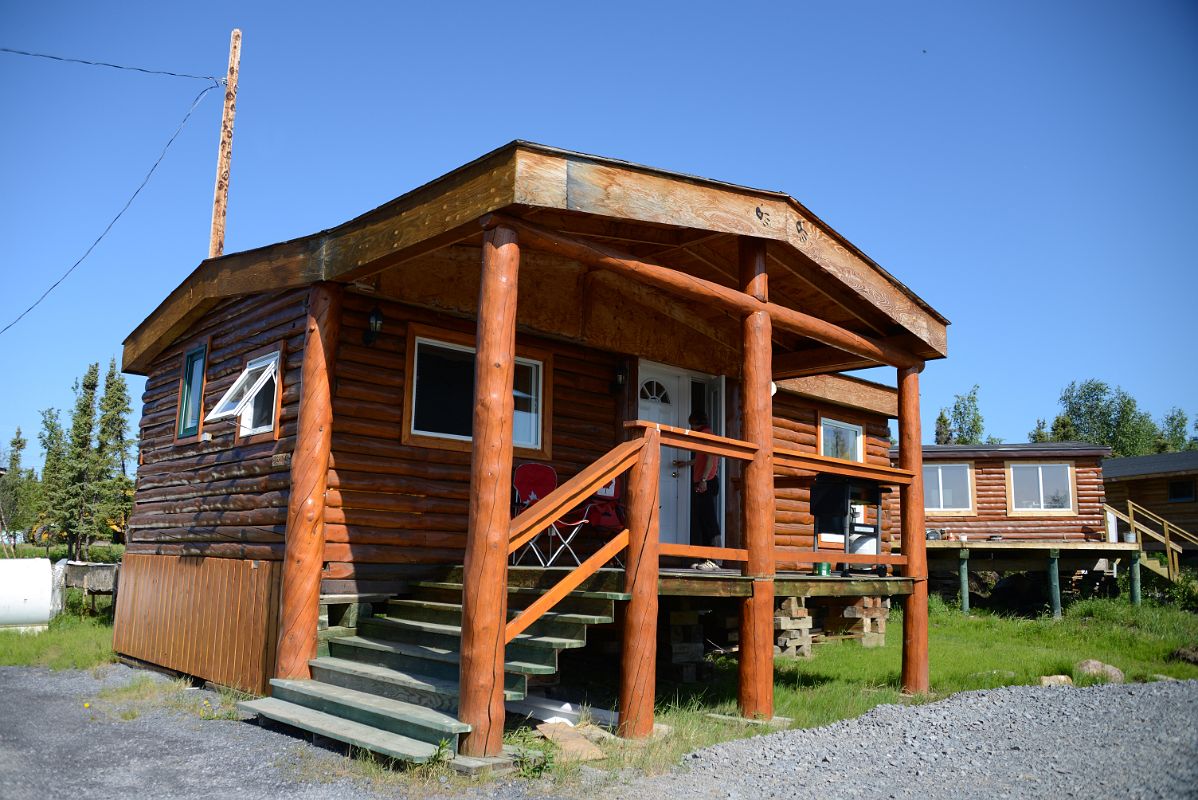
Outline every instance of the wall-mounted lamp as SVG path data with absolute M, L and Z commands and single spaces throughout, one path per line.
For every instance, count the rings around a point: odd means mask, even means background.
M 617 394 L 622 391 L 627 381 L 628 371 L 626 367 L 621 366 L 617 368 L 612 382 L 610 386 L 610 390 L 612 394 Z
M 373 345 L 377 339 L 383 327 L 384 318 L 381 309 L 376 305 L 370 313 L 368 320 L 368 330 L 364 332 L 363 337 L 364 344 L 369 345 Z

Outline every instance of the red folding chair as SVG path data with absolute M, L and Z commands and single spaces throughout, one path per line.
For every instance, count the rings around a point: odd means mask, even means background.
M 588 515 L 592 507 L 589 503 L 550 523 L 544 531 L 536 536 L 523 548 L 512 556 L 512 566 L 518 565 L 530 554 L 542 568 L 551 566 L 567 552 L 577 566 L 581 561 L 572 546 L 573 540 L 588 522 Z M 516 495 L 516 514 L 520 513 L 556 489 L 558 484 L 557 474 L 551 466 L 535 463 L 521 464 L 514 472 L 513 483 Z

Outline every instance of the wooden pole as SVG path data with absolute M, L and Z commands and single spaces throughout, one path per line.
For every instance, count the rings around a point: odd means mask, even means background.
M 484 239 L 476 341 L 475 397 L 468 528 L 465 552 L 461 642 L 459 718 L 473 727 L 461 743 L 461 753 L 478 758 L 500 755 L 504 723 L 504 637 L 507 612 L 507 558 L 513 455 L 514 378 L 515 334 L 519 248 L 516 232 L 500 225 L 488 231 Z
M 930 688 L 928 657 L 928 593 L 920 411 L 919 382 L 921 366 L 898 369 L 899 415 L 899 466 L 914 476 L 910 485 L 900 486 L 901 548 L 908 561 L 905 575 L 914 579 L 912 591 L 904 600 L 902 666 L 902 687 L 904 692 L 912 694 L 926 694 Z
M 630 536 L 625 563 L 625 591 L 631 595 L 624 620 L 619 701 L 619 736 L 631 739 L 646 738 L 652 734 L 654 721 L 658 602 L 660 439 L 658 431 L 649 428 L 645 433 L 645 442 L 636 464 L 631 468 L 628 483 L 628 528 Z
M 970 554 L 968 548 L 962 548 L 959 552 L 959 566 L 958 564 L 959 578 L 960 608 L 963 614 L 968 615 L 970 611 L 969 580 L 969 558 Z
M 1053 619 L 1061 619 L 1062 613 L 1059 573 L 1059 549 L 1050 549 L 1048 559 L 1048 579 L 1050 599 Z
M 1132 552 L 1129 570 L 1131 601 L 1133 605 L 1137 606 L 1141 605 L 1141 581 L 1140 562 L 1141 554 L 1138 550 Z
M 770 315 L 763 309 L 747 314 L 744 321 L 742 394 L 744 439 L 758 447 L 752 460 L 745 465 L 743 473 L 743 536 L 748 555 L 742 572 L 754 579 L 752 595 L 743 601 L 741 610 L 738 702 L 741 714 L 747 718 L 773 719 L 774 576 L 776 568 L 774 547 L 775 498 L 772 454 L 773 446 L 773 422 L 771 388 L 772 372 L 772 328 Z M 739 241 L 740 278 L 743 290 L 761 304 L 767 302 L 766 243 L 762 240 L 743 237 Z
M 291 460 L 290 485 L 281 586 L 275 677 L 292 679 L 310 677 L 308 661 L 316 656 L 319 601 L 324 544 L 324 516 L 333 422 L 331 385 L 341 321 L 342 289 L 338 284 L 316 283 L 309 290 L 306 330 L 301 371 L 299 418 L 295 445 Z
M 227 77 L 216 175 L 210 236 L 209 258 L 215 258 L 223 255 L 231 161 L 231 154 L 236 102 L 242 34 L 239 29 L 234 29 L 231 34 Z

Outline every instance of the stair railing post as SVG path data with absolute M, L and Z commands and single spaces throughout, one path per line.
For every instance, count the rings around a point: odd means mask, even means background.
M 477 323 L 470 498 L 462 596 L 459 719 L 472 727 L 461 743 L 462 754 L 477 757 L 492 757 L 501 754 L 504 723 L 504 664 L 507 605 L 507 572 L 513 454 L 515 333 L 519 247 L 515 230 L 500 225 L 487 231 L 484 239 Z
M 1171 534 L 1169 522 L 1164 522 L 1164 528 L 1165 550 L 1166 551 L 1168 575 L 1170 581 L 1177 581 L 1177 570 L 1178 566 L 1175 560 L 1175 554 L 1171 545 Z
M 631 595 L 625 614 L 622 644 L 618 734 L 627 739 L 641 739 L 652 735 L 654 721 L 658 603 L 659 546 L 660 434 L 656 429 L 647 429 L 644 435 L 644 445 L 635 464 L 631 467 L 628 480 L 629 513 L 628 520 L 629 539 L 625 561 L 625 591 Z

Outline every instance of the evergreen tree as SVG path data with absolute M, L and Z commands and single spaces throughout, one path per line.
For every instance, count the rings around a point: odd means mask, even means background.
M 47 539 L 56 539 L 64 536 L 65 526 L 63 507 L 66 480 L 65 467 L 67 449 L 66 436 L 60 421 L 58 409 L 42 410 L 42 429 L 39 433 L 39 441 L 45 454 L 42 475 L 40 499 L 38 506 L 38 523 Z
M 132 506 L 133 482 L 128 474 L 127 463 L 131 446 L 128 429 L 128 415 L 130 411 L 130 401 L 126 381 L 118 371 L 114 357 L 110 363 L 105 379 L 103 393 L 99 402 L 99 421 L 96 452 L 98 467 L 96 522 L 99 533 L 107 538 L 122 539 Z
M 1062 413 L 1055 418 L 1049 435 L 1050 437 L 1048 441 L 1059 442 L 1079 441 L 1079 437 L 1071 419 L 1067 415 Z
M 63 469 L 65 480 L 62 493 L 62 516 L 63 531 L 74 559 L 83 561 L 90 538 L 96 533 L 95 522 L 97 480 L 99 465 L 94 443 L 96 422 L 96 392 L 99 378 L 98 363 L 92 363 L 87 369 L 81 381 L 75 384 L 76 401 L 72 416 Z
M 1048 430 L 1046 422 L 1043 418 L 1038 418 L 1035 427 L 1028 435 L 1028 441 L 1032 443 L 1043 443 L 1052 441 L 1050 432 Z
M 21 466 L 23 452 L 27 444 L 18 426 L 9 445 L 7 471 L 0 478 L 0 534 L 8 535 L 8 544 L 15 544 L 18 533 L 27 529 L 31 523 L 31 514 L 28 506 L 29 494 L 25 485 L 30 475 Z M 6 543 L 1 538 L 0 544 Z
M 944 445 L 951 444 L 953 439 L 951 423 L 948 416 L 946 409 L 941 409 L 935 423 L 935 444 L 940 445 Z

